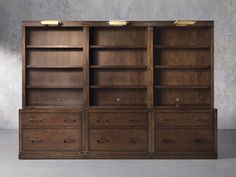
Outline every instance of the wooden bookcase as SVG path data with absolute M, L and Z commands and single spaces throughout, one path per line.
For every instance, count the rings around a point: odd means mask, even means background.
M 22 41 L 23 107 L 20 111 L 20 137 L 19 159 L 76 158 L 217 158 L 217 115 L 214 106 L 214 46 L 213 21 L 197 21 L 194 25 L 178 26 L 172 21 L 158 21 L 146 22 L 132 21 L 124 26 L 111 26 L 106 21 L 94 22 L 63 21 L 59 26 L 46 26 L 37 21 L 28 21 L 23 23 Z

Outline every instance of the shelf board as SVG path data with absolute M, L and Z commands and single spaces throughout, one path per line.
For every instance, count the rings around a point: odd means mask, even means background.
M 79 46 L 65 45 L 27 45 L 26 48 L 33 49 L 83 49 L 83 46 Z
M 57 85 L 27 85 L 26 87 L 30 89 L 83 89 L 83 87 L 81 86 L 74 86 L 76 85 L 71 86 Z
M 166 49 L 209 49 L 210 47 L 210 45 L 155 45 L 155 48 Z
M 145 49 L 148 47 L 145 45 L 90 45 L 90 48 L 98 49 L 102 48 L 101 49 L 105 48 L 104 49 L 108 48 L 106 49 Z
M 206 69 L 211 67 L 208 65 L 155 65 L 155 68 L 158 69 Z
M 148 67 L 144 65 L 91 65 L 90 68 L 99 69 L 145 69 Z
M 168 108 L 166 109 L 172 108 L 176 109 L 177 108 L 179 109 L 183 108 L 181 109 L 190 108 L 209 108 L 210 106 L 210 104 L 181 104 L 178 106 L 177 106 L 174 104 L 167 104 L 163 105 L 158 105 L 153 107 L 158 108 Z
M 112 89 L 119 88 L 117 89 L 121 88 L 134 89 L 144 89 L 148 87 L 144 85 L 140 86 L 142 85 L 113 85 L 115 86 L 111 85 L 91 85 L 90 88 L 114 88 Z
M 148 106 L 145 104 L 119 104 L 121 105 L 113 104 L 107 104 L 105 105 L 90 105 L 89 108 L 96 108 L 94 109 L 99 108 L 105 108 L 109 109 L 116 108 L 127 108 L 131 109 L 134 108 L 138 108 L 142 109 L 142 108 L 144 109 Z
M 33 69 L 83 69 L 83 66 L 33 66 L 27 65 L 26 68 Z
M 182 89 L 206 89 L 211 87 L 208 85 L 155 85 L 155 88 L 158 89 L 173 88 L 177 88 L 178 90 L 178 88 L 180 89 L 184 88 Z

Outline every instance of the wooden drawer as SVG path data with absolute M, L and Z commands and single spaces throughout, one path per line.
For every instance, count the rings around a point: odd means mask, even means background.
M 177 127 L 184 126 L 203 127 L 213 127 L 214 116 L 213 112 L 167 112 L 157 112 L 153 115 L 155 115 L 155 126 L 158 127 Z
M 146 127 L 148 123 L 148 121 L 147 116 L 148 118 L 147 112 L 105 112 L 100 112 L 92 113 L 94 112 L 90 113 L 89 114 L 89 126 L 93 127 L 100 126 L 107 127 L 109 126 L 114 127 L 112 126 L 130 127 L 134 126 L 141 127 Z
M 60 126 L 67 127 L 65 126 L 73 127 L 77 127 L 81 126 L 81 114 L 80 112 L 76 113 L 55 112 L 47 112 L 43 113 L 39 112 L 24 112 L 22 118 L 22 126 L 25 127 L 56 127 Z
M 180 151 L 212 151 L 213 149 L 213 129 L 156 129 L 155 138 L 155 150 L 158 151 L 169 151 L 173 152 Z
M 147 151 L 148 143 L 148 133 L 147 129 L 90 129 L 89 132 L 89 150 L 92 151 L 133 151 L 131 152 L 138 151 Z
M 79 129 L 23 129 L 22 131 L 23 141 L 22 146 L 23 144 L 23 150 L 74 150 L 81 150 L 81 130 Z

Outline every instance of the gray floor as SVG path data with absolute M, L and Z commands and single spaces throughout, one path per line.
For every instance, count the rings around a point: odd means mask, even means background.
M 15 130 L 0 130 L 0 177 L 236 177 L 236 130 L 219 130 L 219 159 L 215 160 L 17 160 L 18 150 L 18 132 Z

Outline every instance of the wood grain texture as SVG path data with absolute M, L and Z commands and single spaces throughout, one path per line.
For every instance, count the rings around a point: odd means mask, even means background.
M 19 113 L 20 120 L 19 125 L 19 158 L 24 159 L 104 159 L 119 158 L 128 159 L 177 158 L 182 159 L 189 158 L 217 158 L 217 115 L 214 105 L 214 25 L 212 21 L 199 21 L 193 26 L 177 27 L 170 21 L 130 22 L 127 26 L 119 27 L 110 26 L 104 21 L 91 22 L 63 21 L 61 26 L 55 27 L 44 27 L 37 21 L 23 22 L 22 33 L 22 97 L 23 108 Z

